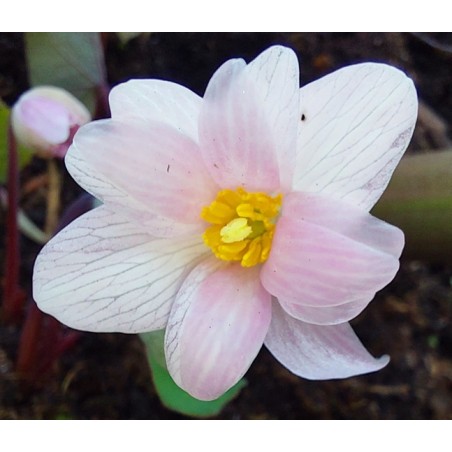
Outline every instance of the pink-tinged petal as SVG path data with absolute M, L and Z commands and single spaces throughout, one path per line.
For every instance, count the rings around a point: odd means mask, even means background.
M 366 211 L 351 204 L 322 194 L 293 192 L 284 197 L 282 216 L 322 226 L 332 230 L 353 240 L 388 254 L 396 258 L 400 258 L 404 245 L 404 234 L 400 229 L 373 216 Z
M 114 120 L 129 121 L 138 118 L 147 121 L 159 121 L 164 122 L 189 137 L 194 141 L 198 143 L 198 121 L 202 98 L 183 86 L 171 82 L 160 80 L 131 80 L 114 87 L 110 93 L 109 99 L 112 117 Z
M 38 136 L 48 144 L 57 144 L 66 141 L 69 136 L 71 123 L 69 111 L 62 105 L 53 100 L 42 97 L 36 97 L 31 99 L 23 101 L 19 107 L 18 112 L 24 124 Z
M 293 189 L 299 191 L 322 192 L 336 199 L 341 199 L 368 210 L 375 204 L 386 187 L 393 172 L 408 144 L 412 135 L 417 115 L 417 95 L 412 81 L 402 72 L 388 65 L 373 63 L 364 63 L 343 68 L 302 88 L 300 92 L 301 113 L 302 117 L 298 147 L 298 152 Z
M 292 318 L 282 310 L 276 301 L 273 305 L 271 324 L 265 342 L 266 346 L 279 362 L 293 373 L 304 378 L 315 380 L 320 380 L 344 378 L 376 371 L 381 369 L 389 363 L 389 357 L 385 355 L 377 359 L 373 358 L 364 347 L 348 323 L 331 326 L 312 325 Z
M 245 269 L 236 264 L 225 264 L 212 257 L 201 263 L 192 271 L 183 284 L 172 308 L 165 335 L 165 351 L 168 369 L 176 383 L 193 396 L 202 400 L 213 400 L 220 396 L 237 382 L 246 372 L 262 346 L 271 318 L 271 297 L 260 285 L 257 269 Z
M 234 188 L 241 186 L 250 191 L 264 191 L 271 192 L 279 189 L 280 185 L 277 152 L 277 142 L 267 115 L 253 78 L 246 73 L 244 60 L 229 60 L 218 69 L 210 81 L 205 94 L 200 116 L 199 131 L 200 146 L 206 166 L 215 181 L 223 188 Z
M 143 228 L 138 227 L 126 218 L 116 214 L 104 205 L 80 217 L 55 236 L 43 249 L 36 260 L 34 271 L 33 296 L 41 310 L 53 316 L 70 327 L 87 331 L 136 333 L 165 328 L 172 303 L 185 277 L 203 256 L 205 248 L 199 237 L 171 239 L 156 239 L 148 235 Z
M 374 294 L 370 294 L 366 297 L 362 297 L 358 300 L 349 302 L 338 306 L 318 307 L 306 306 L 292 303 L 288 303 L 281 299 L 278 300 L 283 309 L 291 316 L 304 322 L 319 325 L 334 325 L 347 322 L 361 313 L 373 298 Z
M 299 84 L 299 73 L 298 60 L 295 54 L 291 49 L 280 46 L 272 46 L 247 65 L 245 71 L 253 80 L 257 93 L 260 97 L 268 122 L 271 126 L 277 145 L 277 156 L 279 163 L 281 188 L 287 192 L 291 186 L 295 162 L 298 130 L 300 119 Z
M 294 218 L 300 221 L 304 221 L 324 227 L 369 247 L 387 254 L 397 260 L 400 256 L 404 243 L 403 233 L 399 229 L 376 218 L 365 211 L 342 201 L 331 199 L 319 194 L 294 192 L 285 197 L 282 216 Z M 359 295 L 356 299 L 337 306 L 325 306 L 317 307 L 304 305 L 301 297 L 296 304 L 288 301 L 283 297 L 279 297 L 280 304 L 288 314 L 302 321 L 322 325 L 337 324 L 347 322 L 360 314 L 374 297 L 375 290 L 368 293 Z
M 370 301 L 374 294 L 392 280 L 399 267 L 398 259 L 386 253 L 325 227 L 283 216 L 278 221 L 269 258 L 262 268 L 261 277 L 264 287 L 273 295 L 287 303 L 316 307 L 335 306 L 355 301 L 359 299 Z
M 198 146 L 186 136 L 164 124 L 152 122 L 123 123 L 112 120 L 104 120 L 91 123 L 79 130 L 66 157 L 66 166 L 73 177 L 82 187 L 119 212 L 129 214 L 147 227 L 150 234 L 163 237 L 181 234 L 189 234 L 202 229 L 200 214 L 202 206 L 210 204 L 216 193 L 217 188 L 205 170 L 200 158 Z
M 16 137 L 20 143 L 34 151 L 43 152 L 47 155 L 54 155 L 58 153 L 57 145 L 63 145 L 70 137 L 73 130 L 91 119 L 90 113 L 81 102 L 68 92 L 60 88 L 48 86 L 39 86 L 31 89 L 24 93 L 12 107 L 12 126 Z

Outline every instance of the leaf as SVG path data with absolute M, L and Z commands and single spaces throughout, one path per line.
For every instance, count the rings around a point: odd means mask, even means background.
M 147 356 L 156 390 L 163 405 L 172 410 L 188 416 L 203 418 L 212 417 L 220 413 L 223 408 L 235 397 L 246 384 L 246 380 L 242 379 L 238 383 L 219 398 L 212 401 L 201 401 L 191 396 L 176 384 L 166 369 L 163 347 L 164 341 L 164 330 L 142 334 L 140 336 L 146 346 Z
M 7 151 L 7 138 L 9 122 L 9 107 L 0 100 L 0 184 L 4 184 L 6 182 L 8 154 Z M 19 169 L 23 168 L 30 161 L 32 157 L 32 152 L 21 146 L 18 146 L 18 160 Z
M 30 82 L 32 86 L 45 85 L 52 85 L 66 89 L 83 102 L 93 114 L 95 104 L 95 88 L 105 84 L 105 65 L 100 33 L 65 32 L 47 32 L 43 33 L 29 32 L 25 34 L 26 53 Z

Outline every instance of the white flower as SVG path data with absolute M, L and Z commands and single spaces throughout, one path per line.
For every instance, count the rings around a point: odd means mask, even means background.
M 217 398 L 243 376 L 264 343 L 281 363 L 297 375 L 312 379 L 340 378 L 378 370 L 388 363 L 388 357 L 374 359 L 364 348 L 347 322 L 365 309 L 377 291 L 394 278 L 404 241 L 402 232 L 368 214 L 384 190 L 412 135 L 417 113 L 417 96 L 412 82 L 401 71 L 383 64 L 368 63 L 347 67 L 299 89 L 298 61 L 293 51 L 279 46 L 268 49 L 248 65 L 239 59 L 223 63 L 210 81 L 203 99 L 178 84 L 155 80 L 130 81 L 113 89 L 110 98 L 112 119 L 94 122 L 80 129 L 66 157 L 67 168 L 78 183 L 105 203 L 75 221 L 48 243 L 37 259 L 34 275 L 34 296 L 40 308 L 75 328 L 92 331 L 144 332 L 166 328 L 165 349 L 168 368 L 175 381 L 192 395 L 205 400 Z

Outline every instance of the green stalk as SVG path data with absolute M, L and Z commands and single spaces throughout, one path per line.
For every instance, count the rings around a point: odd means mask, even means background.
M 408 156 L 402 159 L 386 191 L 372 212 L 376 216 L 402 229 L 405 233 L 406 243 L 404 258 L 425 260 L 430 262 L 452 264 L 452 149 L 430 153 Z
M 8 127 L 8 138 L 7 142 L 8 156 L 7 185 L 8 198 L 7 206 L 8 204 L 6 223 L 5 264 L 5 281 L 3 293 L 3 319 L 6 324 L 19 324 L 23 314 L 25 297 L 19 283 L 20 259 L 20 253 L 19 236 L 17 218 L 19 191 L 19 178 L 17 148 L 16 140 L 12 130 L 11 121 Z

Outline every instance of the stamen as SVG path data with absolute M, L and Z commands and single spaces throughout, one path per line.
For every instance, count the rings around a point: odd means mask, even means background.
M 201 212 L 201 217 L 210 224 L 203 235 L 204 242 L 210 247 L 217 258 L 227 261 L 240 261 L 243 267 L 251 267 L 266 261 L 270 253 L 276 218 L 279 212 L 282 201 L 282 195 L 272 197 L 262 192 L 247 192 L 243 188 L 239 188 L 234 191 L 226 189 L 219 192 L 216 198 L 210 205 L 203 208 Z
M 224 243 L 231 243 L 240 241 L 248 237 L 252 231 L 252 228 L 248 224 L 247 218 L 235 218 L 226 225 L 220 231 L 221 238 Z

